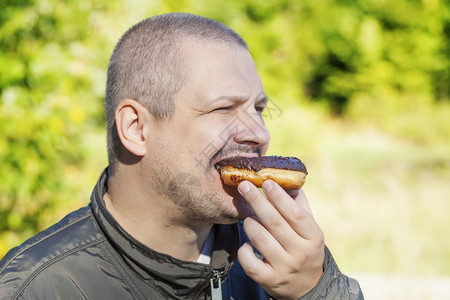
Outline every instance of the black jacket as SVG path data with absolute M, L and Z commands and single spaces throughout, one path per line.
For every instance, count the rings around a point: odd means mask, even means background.
M 106 209 L 103 200 L 103 195 L 107 189 L 107 172 L 103 172 L 93 192 L 90 205 L 73 212 L 53 226 L 26 241 L 20 246 L 11 250 L 0 262 L 0 299 L 171 299 L 211 299 L 211 284 L 217 288 L 220 279 L 223 299 L 267 299 L 267 295 L 259 285 L 246 276 L 236 259 L 237 248 L 247 240 L 241 223 L 233 225 L 215 225 L 215 243 L 211 258 L 211 266 L 192 262 L 182 261 L 150 249 L 129 235 L 114 219 Z M 330 253 L 326 250 L 323 275 L 316 287 L 301 299 L 363 299 L 358 283 L 342 274 L 337 267 Z

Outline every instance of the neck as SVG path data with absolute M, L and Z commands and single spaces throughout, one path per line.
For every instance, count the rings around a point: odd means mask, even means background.
M 173 215 L 178 211 L 172 202 L 162 197 L 155 191 L 151 191 L 147 189 L 143 193 L 141 190 L 142 184 L 134 175 L 121 173 L 120 177 L 117 172 L 108 179 L 108 191 L 103 197 L 107 209 L 120 225 L 133 237 L 148 247 L 161 253 L 167 254 L 181 260 L 190 261 L 197 261 L 200 255 L 203 246 L 212 225 L 197 226 L 193 226 L 187 222 L 173 221 L 181 219 Z M 138 174 L 132 171 L 133 174 Z

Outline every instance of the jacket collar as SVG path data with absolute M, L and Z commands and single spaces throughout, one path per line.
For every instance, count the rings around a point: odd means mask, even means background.
M 101 175 L 93 191 L 91 198 L 91 206 L 95 217 L 101 229 L 123 258 L 126 263 L 144 280 L 150 284 L 157 285 L 159 290 L 170 291 L 176 292 L 177 297 L 193 298 L 193 296 L 209 286 L 209 282 L 216 270 L 222 274 L 222 282 L 224 281 L 235 260 L 239 243 L 239 235 L 237 225 L 215 225 L 215 241 L 211 257 L 211 265 L 207 265 L 193 262 L 179 260 L 169 255 L 155 251 L 141 243 L 123 229 L 106 208 L 103 197 L 107 190 L 108 174 L 108 168 L 106 168 Z

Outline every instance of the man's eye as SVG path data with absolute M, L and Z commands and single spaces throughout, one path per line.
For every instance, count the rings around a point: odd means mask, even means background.
M 214 111 L 227 111 L 232 110 L 232 107 L 231 106 L 228 106 L 224 107 L 220 107 L 213 110 Z
M 265 107 L 266 106 L 256 106 L 255 109 L 258 113 L 262 113 L 264 111 Z

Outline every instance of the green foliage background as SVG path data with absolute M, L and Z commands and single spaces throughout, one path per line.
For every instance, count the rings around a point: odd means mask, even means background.
M 133 24 L 154 14 L 176 11 L 191 12 L 216 19 L 232 27 L 247 40 L 266 88 L 278 113 L 265 116 L 272 135 L 271 154 L 302 156 L 310 171 L 306 189 L 317 218 L 339 263 L 351 271 L 450 274 L 450 242 L 446 241 L 449 205 L 450 155 L 450 3 L 444 0 L 353 0 L 304 0 L 144 1 L 0 0 L 0 258 L 12 247 L 56 221 L 73 209 L 88 203 L 90 192 L 106 162 L 106 156 L 102 106 L 108 58 L 119 36 Z

